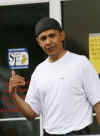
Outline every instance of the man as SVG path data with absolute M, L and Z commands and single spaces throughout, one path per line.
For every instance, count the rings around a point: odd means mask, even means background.
M 38 43 L 43 50 L 48 56 L 48 58 L 38 65 L 32 75 L 28 91 L 26 96 L 25 101 L 19 96 L 16 91 L 16 87 L 21 86 L 25 84 L 24 78 L 18 75 L 13 71 L 10 79 L 9 86 L 9 92 L 16 104 L 19 109 L 23 114 L 25 116 L 29 119 L 33 119 L 41 114 L 42 114 L 43 118 L 43 122 L 44 136 L 70 136 L 80 134 L 87 134 L 87 127 L 91 124 L 93 119 L 92 117 L 93 107 L 95 111 L 98 123 L 100 126 L 100 81 L 98 76 L 95 70 L 92 65 L 85 56 L 75 54 L 71 52 L 64 49 L 63 46 L 63 42 L 65 39 L 65 34 L 60 25 L 55 19 L 49 18 L 42 18 L 36 25 L 35 29 L 36 39 Z

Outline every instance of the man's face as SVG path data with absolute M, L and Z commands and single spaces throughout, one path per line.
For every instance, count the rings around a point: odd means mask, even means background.
M 52 56 L 59 55 L 63 47 L 62 45 L 62 41 L 64 41 L 65 35 L 63 31 L 59 31 L 54 29 L 50 29 L 50 30 L 45 31 L 39 34 L 38 38 L 37 36 L 37 41 L 40 46 L 43 50 L 48 56 Z

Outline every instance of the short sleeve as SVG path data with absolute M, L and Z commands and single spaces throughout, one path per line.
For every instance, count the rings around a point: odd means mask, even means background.
M 39 95 L 38 84 L 38 76 L 36 70 L 32 75 L 28 90 L 26 95 L 25 102 L 29 104 L 33 111 L 37 113 L 39 115 L 40 115 L 41 109 L 40 99 Z
M 88 99 L 92 105 L 94 105 L 99 102 L 100 102 L 100 80 L 98 75 L 95 69 L 91 63 L 88 59 L 89 58 L 84 57 L 84 59 L 83 63 L 84 61 L 83 66 L 83 75 L 82 73 L 83 77 L 83 86 Z

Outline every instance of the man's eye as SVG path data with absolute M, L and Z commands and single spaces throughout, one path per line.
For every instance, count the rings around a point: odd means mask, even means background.
M 51 38 L 53 38 L 57 35 L 55 34 L 50 34 L 49 37 Z
M 45 41 L 46 40 L 46 36 L 44 36 L 40 38 L 41 41 Z

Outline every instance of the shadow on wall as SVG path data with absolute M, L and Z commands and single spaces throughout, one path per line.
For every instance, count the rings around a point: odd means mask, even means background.
M 78 41 L 71 36 L 72 35 L 67 35 L 67 38 L 64 43 L 64 48 L 72 52 L 82 55 L 86 55 L 88 58 L 89 55 L 88 50 L 85 49 L 83 44 L 82 43 L 78 43 L 80 42 Z

